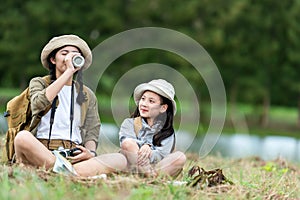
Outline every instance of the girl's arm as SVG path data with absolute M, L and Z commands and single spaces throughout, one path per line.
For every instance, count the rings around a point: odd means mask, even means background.
M 152 146 L 153 150 L 152 149 L 152 154 L 150 158 L 150 163 L 156 163 L 163 159 L 164 158 L 171 153 L 172 147 L 173 147 L 174 139 L 174 135 L 171 135 L 171 136 L 165 139 L 161 142 L 161 146 Z
M 119 141 L 121 146 L 122 141 L 127 138 L 137 139 L 135 138 L 137 138 L 135 134 L 133 120 L 133 118 L 129 118 L 125 119 L 121 125 L 119 133 Z
M 29 84 L 30 98 L 32 114 L 35 115 L 36 115 L 47 108 L 47 107 L 51 105 L 51 103 L 47 98 L 45 94 L 47 85 L 46 84 L 42 77 L 36 77 L 32 79 Z

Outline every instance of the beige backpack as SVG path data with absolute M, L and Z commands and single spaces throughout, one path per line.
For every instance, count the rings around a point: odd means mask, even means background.
M 6 111 L 3 116 L 7 118 L 8 129 L 6 133 L 6 141 L 2 153 L 2 161 L 4 162 L 11 161 L 15 152 L 14 147 L 14 139 L 19 131 L 26 130 L 30 131 L 38 125 L 40 118 L 50 110 L 51 106 L 47 107 L 44 112 L 39 113 L 38 121 L 37 119 L 32 125 L 31 123 L 32 115 L 30 105 L 30 99 L 29 88 L 27 87 L 21 94 L 15 97 L 8 102 Z M 43 79 L 48 87 L 51 81 L 49 76 L 44 76 Z

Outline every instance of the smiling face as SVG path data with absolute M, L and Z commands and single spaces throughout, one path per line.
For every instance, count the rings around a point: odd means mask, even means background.
M 73 46 L 66 46 L 59 50 L 58 50 L 54 57 L 50 58 L 51 63 L 55 65 L 56 65 L 56 77 L 58 77 L 68 68 L 65 61 L 65 58 L 68 53 L 73 52 L 79 53 L 79 49 L 77 47 Z
M 159 114 L 166 112 L 166 111 L 168 107 L 167 103 L 162 105 L 162 99 L 159 95 L 155 93 L 150 91 L 145 91 L 147 92 L 144 92 L 139 102 L 138 106 L 140 114 L 141 117 L 146 118 L 147 122 L 150 126 L 152 126 L 155 119 Z

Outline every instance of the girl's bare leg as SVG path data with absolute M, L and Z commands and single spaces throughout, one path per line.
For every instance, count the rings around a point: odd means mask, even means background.
M 155 165 L 155 170 L 159 173 L 165 174 L 171 176 L 176 176 L 182 169 L 186 161 L 186 157 L 183 152 L 177 151 L 175 152 L 170 154 L 164 158 L 164 159 L 157 163 L 156 167 Z
M 19 162 L 37 167 L 44 167 L 47 169 L 53 167 L 56 159 L 52 152 L 50 151 L 28 131 L 20 131 L 16 136 L 14 143 L 15 150 L 17 162 Z
M 127 162 L 125 156 L 119 153 L 110 153 L 108 154 L 103 154 L 91 159 L 74 164 L 73 166 L 78 175 L 83 176 L 93 176 L 97 175 L 110 173 L 118 171 L 122 171 L 126 169 L 127 165 Z
M 121 153 L 126 157 L 128 162 L 127 164 L 129 169 L 136 167 L 137 163 L 138 154 L 139 148 L 136 142 L 132 139 L 126 139 L 122 142 L 121 147 Z
M 56 158 L 49 150 L 28 131 L 20 131 L 17 135 L 14 141 L 16 156 L 18 162 L 37 167 L 44 167 L 48 169 L 52 168 L 55 164 Z M 125 169 L 127 165 L 126 158 L 122 154 L 118 153 L 113 153 L 111 154 L 104 154 L 94 158 L 74 164 L 73 166 L 78 174 L 82 176 L 90 176 L 105 173 L 109 173 L 118 170 L 120 171 Z

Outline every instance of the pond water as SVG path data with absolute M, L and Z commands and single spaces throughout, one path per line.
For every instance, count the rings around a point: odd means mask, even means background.
M 216 144 L 211 151 L 210 154 L 219 154 L 226 157 L 238 158 L 254 156 L 257 156 L 265 160 L 273 160 L 277 158 L 283 158 L 292 161 L 300 162 L 300 140 L 291 137 L 277 136 L 269 136 L 261 137 L 254 135 L 242 134 L 236 133 L 238 134 L 221 134 L 219 137 L 212 134 L 208 138 L 217 140 Z M 198 152 L 201 156 L 201 151 L 199 152 L 199 150 L 203 142 L 203 138 L 201 137 L 195 139 L 191 146 L 190 150 L 193 152 Z
M 276 136 L 268 136 L 262 137 L 254 135 L 238 133 L 234 134 L 226 134 L 222 133 L 221 135 L 213 134 L 208 134 L 204 137 L 195 137 L 186 132 L 176 132 L 176 149 L 186 152 L 189 151 L 199 154 L 200 157 L 204 157 L 207 155 L 219 155 L 232 158 L 239 158 L 257 156 L 265 160 L 272 160 L 280 158 L 295 162 L 300 162 L 300 140 L 292 137 Z M 100 143 L 105 144 L 118 146 L 118 128 L 111 124 L 103 124 L 101 128 Z

